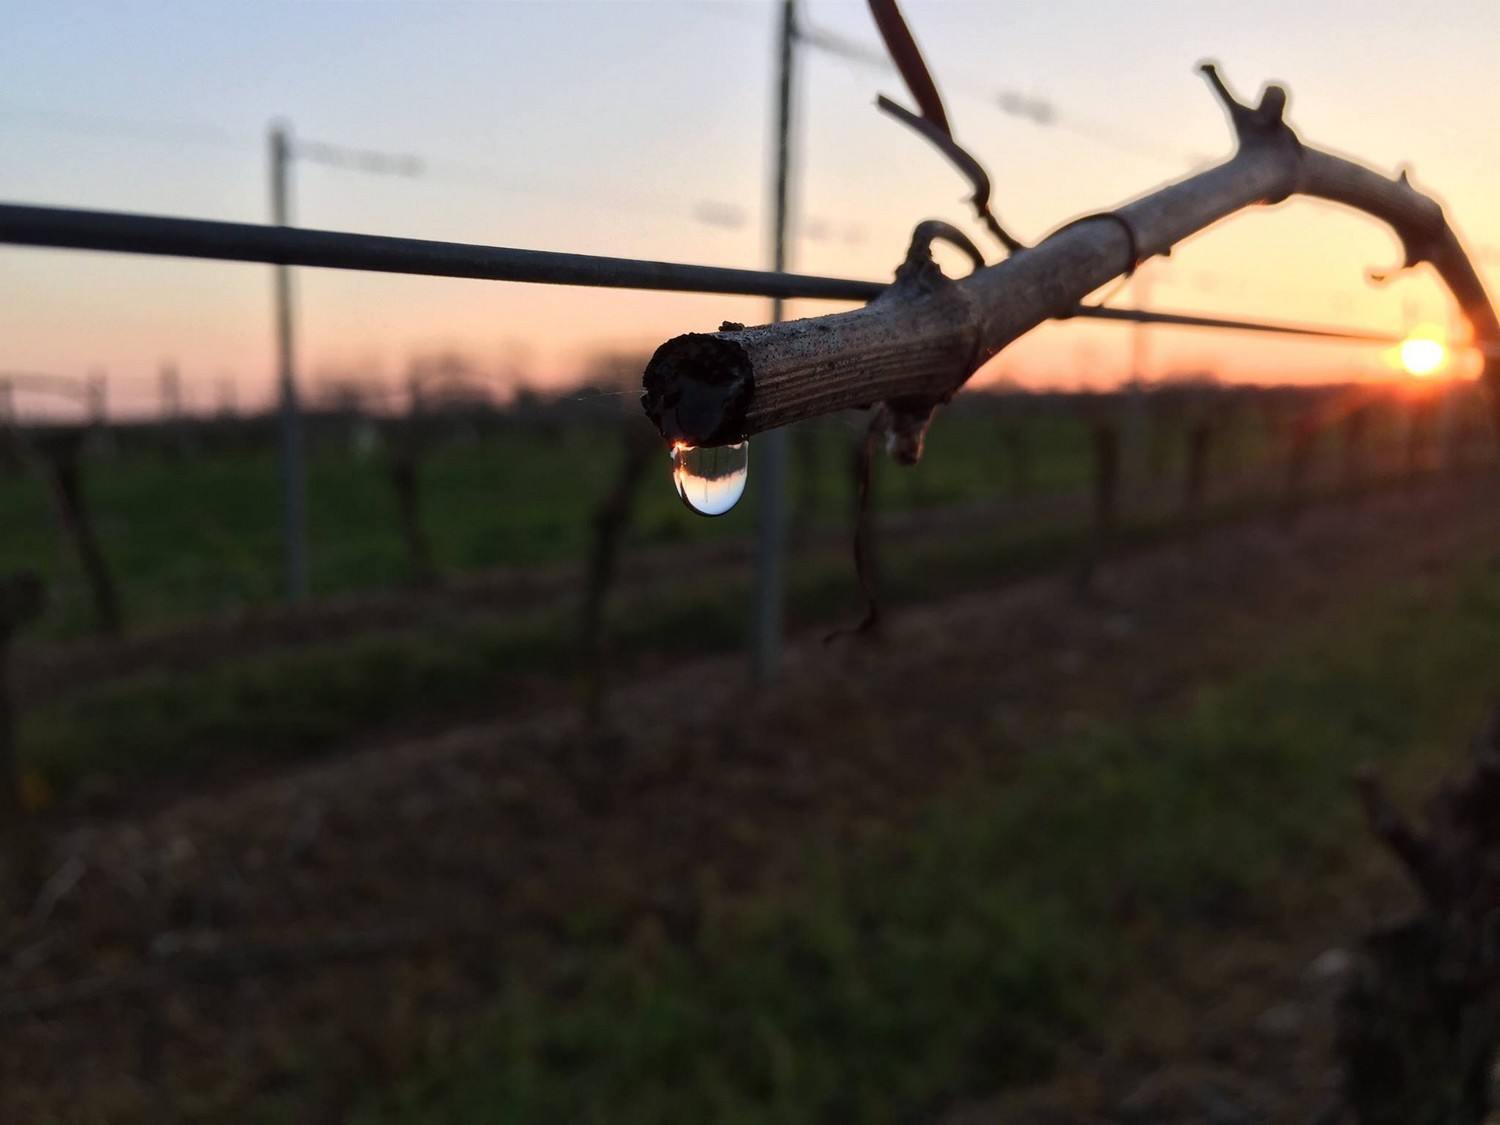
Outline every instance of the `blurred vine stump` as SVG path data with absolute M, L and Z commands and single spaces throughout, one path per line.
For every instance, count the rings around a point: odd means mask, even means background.
M 1314 410 L 1310 410 L 1295 417 L 1289 425 L 1285 489 L 1281 519 L 1288 525 L 1295 523 L 1300 516 L 1307 501 L 1310 473 L 1323 424 Z
M 1173 388 L 1154 388 L 1144 392 L 1146 419 L 1144 446 L 1144 471 L 1146 481 L 1153 486 L 1160 483 L 1168 474 L 1172 465 L 1173 443 L 1182 427 L 1186 404 L 1184 397 Z
M 396 504 L 398 524 L 407 562 L 408 578 L 413 586 L 428 587 L 437 583 L 437 573 L 422 516 L 421 489 L 421 463 L 424 445 L 421 421 L 415 414 L 393 422 L 388 429 L 386 468 Z
M 1006 463 L 1009 493 L 1013 499 L 1030 495 L 1033 489 L 1033 452 L 1028 414 L 1025 401 L 1020 392 L 1011 392 L 1002 397 L 998 410 L 998 436 Z
M 1406 441 L 1406 471 L 1409 476 L 1415 477 L 1428 467 L 1431 446 L 1435 437 L 1436 419 L 1436 403 L 1426 387 L 1412 397 L 1407 408 Z
M 607 683 L 606 609 L 609 594 L 615 582 L 621 546 L 632 520 L 639 488 L 649 465 L 661 459 L 661 446 L 654 433 L 646 426 L 628 425 L 621 434 L 622 452 L 614 483 L 593 513 L 579 625 L 580 686 L 585 731 L 598 732 L 603 724 Z
M 1439 390 L 1436 411 L 1436 431 L 1435 438 L 1437 469 L 1452 474 L 1461 471 L 1463 463 L 1463 442 L 1462 395 L 1458 384 L 1451 384 Z
M 123 617 L 118 589 L 102 548 L 84 488 L 82 461 L 88 431 L 87 427 L 69 426 L 40 431 L 29 444 L 12 430 L 13 450 L 41 480 L 49 493 L 60 531 L 79 567 L 92 602 L 97 628 L 106 635 L 117 635 L 123 630 Z
M 797 467 L 793 505 L 789 529 L 794 537 L 804 536 L 815 523 L 823 501 L 821 470 L 823 436 L 814 423 L 794 425 L 790 430 L 793 453 Z
M 1500 1050 L 1500 709 L 1495 708 L 1475 746 L 1472 766 L 1464 778 L 1443 784 L 1428 804 L 1426 831 L 1411 828 L 1392 807 L 1371 771 L 1363 772 L 1358 783 L 1373 831 L 1393 852 L 1421 892 L 1424 908 L 1418 916 L 1375 932 L 1364 941 L 1340 1007 L 1339 1044 L 1344 1066 L 1345 1097 L 1361 1125 L 1481 1125 L 1495 1102 L 1495 1070 Z
M 1190 524 L 1196 524 L 1202 516 L 1207 483 L 1212 442 L 1215 430 L 1213 423 L 1204 417 L 1190 421 L 1185 432 L 1186 456 L 1182 513 L 1184 521 Z
M 1348 403 L 1341 422 L 1341 486 L 1345 492 L 1356 491 L 1365 483 L 1368 475 L 1368 436 L 1371 407 L 1367 399 L 1362 396 Z
M 17 707 L 12 684 L 11 669 L 12 642 L 17 632 L 39 615 L 44 607 L 45 591 L 40 578 L 31 570 L 0 576 L 0 824 L 0 844 L 4 849 L 4 889 L 6 896 L 24 910 L 39 883 L 41 854 L 35 827 L 23 796 L 17 749 Z
M 10 380 L 0 379 L 0 475 L 18 477 L 25 474 L 26 464 L 19 448 L 13 399 L 13 388 Z
M 1084 544 L 1075 578 L 1076 590 L 1086 597 L 1094 592 L 1095 574 L 1099 563 L 1112 545 L 1117 523 L 1121 452 L 1119 429 L 1114 419 L 1100 416 L 1092 419 L 1090 424 L 1093 476 L 1091 523 L 1085 534 Z

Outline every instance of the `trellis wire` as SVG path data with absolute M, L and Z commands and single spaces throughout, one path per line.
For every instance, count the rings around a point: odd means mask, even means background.
M 0 204 L 0 244 L 459 278 L 572 286 L 859 302 L 871 301 L 886 288 L 885 282 L 581 254 L 231 222 L 17 204 Z M 1402 336 L 1372 331 L 1080 305 L 1073 314 L 1076 318 L 1269 333 L 1363 343 L 1398 344 Z

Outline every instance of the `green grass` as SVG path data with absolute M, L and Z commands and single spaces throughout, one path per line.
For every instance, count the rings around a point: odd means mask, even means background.
M 272 760 L 331 753 L 370 733 L 456 711 L 488 714 L 536 703 L 538 687 L 550 681 L 557 701 L 567 700 L 578 675 L 576 606 L 570 600 L 503 615 L 443 616 L 422 625 L 249 654 L 209 653 L 199 669 L 148 669 L 70 691 L 21 712 L 21 766 L 61 795 L 87 778 L 138 781 L 212 766 L 221 754 Z M 1086 531 L 1064 513 L 970 528 L 961 536 L 889 537 L 880 546 L 878 595 L 889 610 L 1054 569 L 1078 557 Z M 611 609 L 607 641 L 613 662 L 656 653 L 673 656 L 731 650 L 744 644 L 751 592 L 743 572 L 688 574 L 680 582 L 655 586 Z M 853 626 L 863 614 L 850 553 L 837 549 L 796 555 L 789 572 L 787 613 L 792 628 Z M 1173 514 L 1128 521 L 1116 533 L 1117 548 L 1143 545 L 1181 532 Z M 1229 522 L 1277 508 L 1273 500 L 1225 503 L 1209 513 L 1212 520 Z
M 85 490 L 106 557 L 120 588 L 128 627 L 146 627 L 277 602 L 282 593 L 277 464 L 273 451 L 212 451 L 204 444 L 172 460 L 143 449 L 91 454 L 85 465 Z M 423 519 L 439 571 L 456 575 L 504 565 L 541 565 L 583 557 L 592 509 L 613 484 L 625 415 L 616 420 L 513 423 L 483 438 L 439 444 L 422 460 Z M 314 596 L 399 586 L 410 578 L 383 453 L 355 451 L 327 436 L 310 450 L 307 467 L 310 578 Z M 961 397 L 937 413 L 921 465 L 907 470 L 879 461 L 874 503 L 881 509 L 927 508 L 1016 494 L 1007 434 L 1015 430 L 983 397 Z M 24 565 L 40 568 L 52 583 L 52 607 L 39 631 L 56 638 L 88 633 L 94 625 L 84 587 L 59 542 L 44 492 L 36 482 L 12 471 L 0 473 L 0 572 Z M 853 417 L 821 419 L 794 429 L 791 474 L 792 503 L 798 519 L 809 524 L 847 521 L 853 502 L 851 454 L 865 422 Z M 644 483 L 632 535 L 636 543 L 661 544 L 748 535 L 753 531 L 759 475 L 753 443 L 748 494 L 735 510 L 716 520 L 690 514 L 674 496 L 664 453 L 659 473 Z M 1023 417 L 1030 457 L 1028 489 L 1040 495 L 1080 488 L 1092 472 L 1089 439 L 1082 417 L 1039 402 Z M 1258 411 L 1242 409 L 1215 438 L 1215 471 L 1261 463 L 1275 443 Z M 1150 429 L 1144 454 L 1149 471 L 1164 478 L 1182 473 L 1184 454 L 1182 422 Z M 1367 436 L 1392 450 L 1402 442 L 1386 417 Z M 1333 463 L 1340 437 L 1334 427 L 1324 434 L 1318 457 Z
M 571 601 L 495 616 L 445 616 L 420 626 L 248 654 L 207 654 L 200 669 L 148 669 L 70 691 L 21 712 L 21 765 L 60 795 L 87 778 L 141 780 L 208 767 L 223 753 L 273 760 L 332 752 L 363 735 L 427 716 L 534 704 L 539 683 L 551 681 L 562 701 L 578 673 L 576 608 Z M 1056 567 L 1078 555 L 1083 533 L 1065 516 L 971 528 L 961 537 L 893 539 L 882 547 L 880 595 L 887 607 L 938 598 Z M 707 572 L 683 576 L 685 581 L 655 587 L 613 608 L 607 634 L 613 659 L 721 651 L 743 645 L 751 592 L 743 571 L 722 576 Z M 788 611 L 792 628 L 852 626 L 862 614 L 851 557 L 844 549 L 797 556 L 789 574 Z M 1121 544 L 1141 543 L 1174 532 L 1170 520 L 1134 523 L 1121 530 Z M 1237 508 L 1221 513 L 1226 519 L 1246 512 Z
M 90 462 L 85 483 L 104 551 L 121 587 L 129 623 L 141 626 L 276 601 L 281 592 L 276 463 L 271 453 L 194 455 L 172 463 L 140 453 Z M 545 434 L 521 432 L 479 446 L 441 448 L 423 466 L 425 517 L 438 565 L 455 571 L 576 557 L 582 553 L 589 506 L 606 488 L 618 449 L 613 443 L 594 450 L 594 435 L 578 429 L 551 440 Z M 336 448 L 316 449 L 308 465 L 308 517 L 311 584 L 315 595 L 398 585 L 407 579 L 407 566 L 382 457 L 358 459 Z M 89 624 L 88 609 L 74 574 L 56 545 L 56 536 L 39 487 L 28 478 L 0 477 L 0 510 L 7 512 L 7 534 L 0 542 L 0 568 L 38 564 L 58 583 L 60 599 L 49 628 L 58 633 L 83 631 Z
M 215 652 L 200 670 L 146 670 L 73 691 L 22 712 L 22 766 L 62 794 L 87 777 L 138 780 L 209 766 L 224 752 L 270 759 L 326 753 L 367 732 L 439 712 L 500 707 L 538 676 L 566 684 L 576 672 L 576 611 L 567 603 L 504 616 L 440 620 L 412 628 L 239 657 Z M 272 598 L 278 546 L 268 504 L 274 466 L 268 457 L 240 457 L 189 467 L 142 460 L 120 474 L 96 474 L 104 544 L 132 594 L 131 613 L 170 619 L 174 614 Z M 493 448 L 441 450 L 428 465 L 429 521 L 439 562 L 451 568 L 574 557 L 583 551 L 589 488 L 604 489 L 617 447 L 585 466 L 582 432 L 564 432 L 555 443 L 537 433 L 516 440 L 555 447 L 552 459 Z M 313 462 L 314 575 L 320 588 L 396 582 L 404 568 L 380 468 L 329 455 Z M 959 542 L 894 544 L 883 564 L 883 591 L 889 598 L 927 598 L 1057 561 L 1076 548 L 1076 532 L 1049 523 L 979 530 Z M 694 574 L 688 586 L 676 585 L 614 612 L 610 645 L 617 654 L 722 650 L 741 643 L 749 610 L 745 578 Z M 860 611 L 846 552 L 794 563 L 789 608 L 794 624 L 853 622 Z M 697 535 L 744 535 L 751 527 L 753 502 L 717 521 L 687 513 L 664 480 L 641 497 L 640 538 L 660 542 Z M 984 457 L 964 459 L 962 448 L 986 453 L 984 420 L 958 416 L 950 427 L 961 432 L 922 468 L 948 496 L 983 484 Z M 852 443 L 847 428 L 813 430 L 824 465 L 846 464 Z M 1054 481 L 1066 481 L 1072 457 L 1065 420 L 1049 454 L 1037 457 Z M 888 469 L 882 505 L 897 508 L 917 502 L 908 474 Z M 55 631 L 83 625 L 87 614 L 75 599 L 51 623 Z M 839 511 L 841 498 L 831 490 L 815 499 L 826 514 Z M 0 551 L 25 557 L 25 535 L 3 541 Z M 40 509 L 31 542 L 51 535 Z M 3 484 L 24 499 L 28 483 L 9 478 Z M 218 563 L 240 577 L 237 586 L 212 570 Z M 343 500 L 320 509 L 319 498 L 336 492 Z
M 555 615 L 531 614 L 499 628 L 455 626 L 364 637 L 309 649 L 273 651 L 193 672 L 153 670 L 117 679 L 70 694 L 23 713 L 20 729 L 23 769 L 43 779 L 54 792 L 64 792 L 86 778 L 145 779 L 212 766 L 221 755 L 248 755 L 269 762 L 335 750 L 354 734 L 417 715 L 455 711 L 482 701 L 500 706 L 524 689 L 506 672 L 555 672 L 565 655 L 555 642 Z
M 361 1121 L 894 1122 L 1043 1071 L 1062 1037 L 1098 1023 L 1121 976 L 1153 971 L 1128 935 L 1153 922 L 1218 924 L 1254 912 L 1280 880 L 1335 879 L 1347 852 L 1365 846 L 1348 782 L 1352 768 L 1367 759 L 1430 776 L 1451 762 L 1500 686 L 1500 580 L 1488 569 L 1451 586 L 1404 587 L 1300 637 L 1271 664 L 1206 693 L 1186 713 L 1130 728 L 1097 729 L 1023 760 L 1003 778 L 979 777 L 902 839 L 878 851 L 847 855 L 825 847 L 810 856 L 803 890 L 732 913 L 691 948 L 667 947 L 648 953 L 603 943 L 574 945 L 539 966 L 519 967 L 459 1051 L 435 1059 L 392 1089 L 369 1094 Z M 1001 735 L 970 730 L 977 761 L 1013 754 Z
M 141 451 L 91 456 L 85 467 L 85 490 L 108 563 L 117 578 L 129 627 L 145 627 L 276 602 L 282 591 L 276 460 L 271 452 L 202 452 L 170 460 Z M 592 510 L 611 484 L 620 454 L 619 426 L 574 424 L 556 429 L 514 427 L 477 443 L 441 445 L 422 464 L 423 519 L 439 570 L 450 573 L 582 559 Z M 308 518 L 311 586 L 315 595 L 400 586 L 409 576 L 383 455 L 363 456 L 326 443 L 314 449 L 308 463 Z M 908 471 L 882 465 L 876 503 L 885 510 L 1003 496 L 1009 472 L 993 419 L 975 411 L 950 410 L 940 414 L 923 465 Z M 49 578 L 55 597 L 40 631 L 49 636 L 79 635 L 93 628 L 90 607 L 72 562 L 60 546 L 45 495 L 34 479 L 0 473 L 0 570 L 36 566 Z M 859 430 L 835 421 L 811 426 L 798 439 L 792 492 L 800 518 L 846 522 L 852 503 L 850 452 Z M 749 495 L 722 519 L 704 519 L 686 511 L 671 489 L 667 458 L 642 489 L 633 534 L 636 543 L 659 544 L 748 535 L 753 529 L 757 481 L 753 448 Z M 1087 480 L 1087 448 L 1081 426 L 1064 416 L 1042 416 L 1033 423 L 1034 487 L 1043 492 L 1077 486 Z
M 20 737 L 23 768 L 43 778 L 56 793 L 88 778 L 143 779 L 209 765 L 222 753 L 252 754 L 269 760 L 328 752 L 373 729 L 425 715 L 532 703 L 538 678 L 564 685 L 577 673 L 576 620 L 567 604 L 499 617 L 443 620 L 420 627 L 212 661 L 200 670 L 148 670 L 78 689 L 22 712 Z M 663 590 L 614 613 L 610 646 L 617 655 L 664 652 L 674 655 L 731 648 L 743 640 L 748 591 L 744 578 L 705 584 Z M 831 623 L 858 615 L 849 562 L 840 559 L 798 568 L 790 595 L 794 621 Z M 895 569 L 892 589 L 912 595 L 942 592 L 944 573 L 958 581 L 961 568 L 976 577 L 988 568 L 975 554 L 995 544 L 979 538 L 963 544 L 964 555 L 951 557 L 946 572 L 910 562 Z M 1014 545 L 1030 555 L 1053 541 L 1027 537 Z M 984 553 L 992 569 L 997 556 Z

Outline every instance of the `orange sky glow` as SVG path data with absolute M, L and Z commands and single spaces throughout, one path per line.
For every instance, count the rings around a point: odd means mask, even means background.
M 299 164 L 294 219 L 309 226 L 736 266 L 764 266 L 773 7 L 768 3 L 236 5 L 233 16 L 207 6 L 139 2 L 108 9 L 24 0 L 0 50 L 12 82 L 0 100 L 0 200 L 265 221 L 264 126 L 284 114 L 303 135 L 422 156 L 429 172 L 412 180 Z M 1026 238 L 1145 192 L 1229 151 L 1229 131 L 1193 66 L 1215 56 L 1242 95 L 1280 79 L 1293 91 L 1290 118 L 1304 136 L 1390 172 L 1410 160 L 1415 183 L 1443 199 L 1493 291 L 1500 274 L 1500 206 L 1493 181 L 1500 5 L 1368 3 L 1359 35 L 1340 34 L 1355 11 L 1332 3 L 1272 3 L 1252 14 L 1215 5 L 1074 3 L 1007 15 L 1005 6 L 908 0 L 906 14 L 946 92 L 958 136 L 990 166 L 999 215 Z M 271 271 L 266 267 L 0 248 L 0 370 L 109 373 L 113 409 L 130 414 L 154 409 L 158 367 L 170 360 L 182 370 L 190 408 L 210 409 L 229 382 L 242 408 L 265 403 L 272 382 Z M 671 335 L 768 317 L 765 300 L 593 290 L 303 270 L 296 272 L 299 373 L 309 387 L 352 376 L 395 385 L 414 359 L 452 350 L 541 387 L 565 387 L 603 350 L 643 355 Z M 1452 304 L 1424 267 L 1377 287 L 1366 276 L 1399 260 L 1395 237 L 1368 218 L 1298 201 L 1237 216 L 1152 263 L 1113 302 L 1216 315 L 1405 331 L 1421 323 L 1463 338 Z M 889 277 L 917 220 L 942 217 L 973 230 L 962 183 L 932 150 L 872 109 L 876 93 L 905 97 L 896 76 L 805 50 L 801 58 L 795 270 L 869 278 Z M 1391 378 L 1391 349 L 1154 327 L 1145 354 L 1148 379 L 1195 372 L 1261 382 Z M 1130 328 L 1072 322 L 1045 326 L 994 359 L 976 380 L 1064 387 L 1113 385 L 1131 374 Z M 878 43 L 863 4 L 807 0 L 802 18 L 860 43 Z M 1000 88 L 1047 98 L 1059 115 L 1049 128 L 1002 113 L 983 94 Z M 793 301 L 791 317 L 848 307 Z M 1471 375 L 1474 357 L 1458 352 L 1449 371 Z

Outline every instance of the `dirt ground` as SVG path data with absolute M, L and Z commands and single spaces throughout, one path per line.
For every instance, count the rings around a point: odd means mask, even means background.
M 777 690 L 751 692 L 740 655 L 702 657 L 619 680 L 610 705 L 611 735 L 582 737 L 572 708 L 549 708 L 394 745 L 386 738 L 329 758 L 91 820 L 63 817 L 50 827 L 48 882 L 31 913 L 0 919 L 0 1120 L 159 1120 L 230 1117 L 283 1084 L 294 1060 L 338 1044 L 320 1098 L 325 1119 L 336 1120 L 360 1086 L 397 1077 L 426 1051 L 453 1041 L 494 992 L 496 947 L 516 961 L 547 955 L 581 915 L 601 920 L 622 943 L 648 930 L 689 941 L 709 911 L 796 879 L 808 841 L 859 843 L 886 838 L 962 782 L 973 764 L 960 732 L 982 726 L 1001 730 L 1017 755 L 1099 716 L 1129 721 L 1166 709 L 1273 647 L 1278 638 L 1393 580 L 1448 574 L 1457 563 L 1500 548 L 1500 513 L 1488 474 L 1310 509 L 1293 528 L 1268 521 L 1224 528 L 1108 562 L 1093 597 L 1080 600 L 1067 576 L 1053 576 L 915 608 L 892 607 L 881 643 L 795 637 Z M 1366 876 L 1340 896 L 1314 895 L 1237 932 L 1163 936 L 1160 960 L 1120 997 L 1121 1019 L 1064 1052 L 1051 1083 L 951 1109 L 947 1121 L 1304 1121 L 1328 1091 L 1328 1013 L 1344 947 L 1406 896 L 1392 869 L 1373 856 Z

